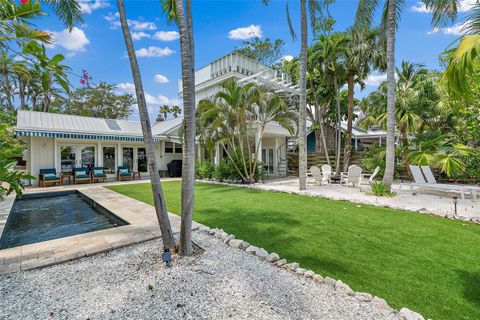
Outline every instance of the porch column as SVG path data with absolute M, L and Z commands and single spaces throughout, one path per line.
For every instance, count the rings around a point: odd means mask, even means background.
M 383 138 L 379 137 L 379 145 L 381 148 L 382 144 L 382 139 Z
M 354 139 L 355 147 L 355 151 L 359 150 L 358 149 L 358 139 L 356 138 Z
M 61 170 L 58 159 L 58 149 L 57 140 L 54 136 L 53 140 L 54 142 L 54 166 L 55 168 L 57 173 L 61 171 Z
M 100 141 L 97 143 L 97 147 L 96 150 L 97 150 L 96 155 L 97 161 L 96 159 L 97 166 L 102 167 L 103 167 L 102 147 L 102 143 Z
M 117 143 L 117 166 L 122 166 L 123 164 L 122 152 L 121 147 L 121 143 Z
M 197 159 L 201 164 L 203 161 L 201 146 L 202 145 L 198 144 L 196 145 L 197 151 Z
M 277 174 L 278 174 L 278 170 L 277 169 L 280 159 L 278 159 L 278 155 L 279 149 L 281 146 L 281 138 L 279 137 L 275 137 L 275 141 L 274 158 L 274 173 Z
M 257 156 L 257 160 L 261 162 L 263 161 L 262 156 L 262 142 L 260 138 L 260 128 L 257 128 L 257 130 L 255 134 L 255 152 L 256 150 L 258 152 Z

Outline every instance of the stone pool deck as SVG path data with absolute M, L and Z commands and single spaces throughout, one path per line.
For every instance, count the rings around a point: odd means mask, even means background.
M 113 213 L 129 223 L 128 225 L 61 238 L 12 248 L 0 250 L 0 274 L 6 274 L 14 272 L 28 270 L 60 263 L 112 250 L 117 248 L 142 242 L 160 237 L 160 232 L 154 208 L 151 206 L 131 198 L 127 197 L 105 188 L 100 185 L 67 186 L 59 187 L 29 189 L 26 193 L 49 192 L 57 190 L 76 189 Z M 171 224 L 174 234 L 180 231 L 180 216 L 169 214 Z M 193 223 L 193 228 L 197 228 L 199 224 Z

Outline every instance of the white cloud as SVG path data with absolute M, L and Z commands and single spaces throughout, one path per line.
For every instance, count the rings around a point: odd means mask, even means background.
M 168 83 L 169 81 L 167 77 L 161 74 L 156 74 L 154 77 L 154 81 L 158 83 Z
M 449 27 L 439 28 L 437 27 L 432 29 L 432 31 L 430 31 L 426 34 L 432 35 L 431 34 L 441 33 L 445 35 L 452 35 L 459 36 L 464 34 L 467 23 L 459 23 Z
M 381 84 L 382 82 L 386 80 L 386 74 L 382 74 L 378 75 L 370 74 L 364 81 L 365 85 L 372 86 L 377 86 Z
M 473 8 L 477 0 L 460 0 L 458 6 L 457 11 L 462 13 L 467 11 Z M 432 9 L 427 9 L 425 5 L 421 2 L 417 2 L 416 4 L 410 7 L 410 11 L 420 13 L 432 13 Z
M 171 41 L 175 40 L 179 38 L 179 33 L 176 31 L 159 31 L 155 33 L 153 37 L 158 40 L 163 41 Z
M 152 46 L 150 46 L 146 48 L 142 48 L 135 51 L 137 57 L 160 57 L 172 55 L 176 52 L 167 47 L 164 48 Z
M 295 58 L 291 55 L 287 55 L 283 56 L 280 60 L 281 61 L 291 61 Z
M 117 91 L 121 93 L 134 93 L 135 91 L 135 86 L 133 83 L 125 82 L 124 83 L 120 83 L 116 85 Z
M 132 32 L 131 35 L 133 40 L 141 40 L 143 38 L 150 38 L 151 36 L 151 35 L 142 31 L 138 32 Z
M 94 1 L 88 0 L 80 0 L 79 3 L 81 11 L 85 14 L 90 14 L 95 10 L 97 9 L 109 7 L 110 5 L 107 1 L 95 0 Z
M 58 45 L 64 48 L 72 53 L 81 52 L 85 51 L 85 46 L 89 44 L 90 42 L 83 30 L 78 28 L 79 27 L 74 27 L 70 33 L 66 28 L 62 31 L 58 32 L 53 31 L 49 31 L 51 34 L 53 39 L 53 43 L 48 46 L 53 48 Z
M 230 31 L 228 36 L 230 39 L 239 40 L 245 40 L 256 37 L 262 37 L 262 33 L 261 26 L 259 25 L 249 25 L 251 26 L 238 28 Z
M 155 30 L 157 29 L 155 23 L 146 21 L 135 20 L 131 19 L 127 19 L 127 20 L 129 27 L 133 29 L 134 31 Z M 122 26 L 119 20 L 119 14 L 118 12 L 114 13 L 110 13 L 106 16 L 103 17 L 109 22 L 112 29 L 116 29 Z

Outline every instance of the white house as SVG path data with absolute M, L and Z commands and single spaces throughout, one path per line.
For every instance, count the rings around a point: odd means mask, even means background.
M 115 178 L 117 166 L 128 166 L 132 171 L 147 175 L 146 155 L 141 126 L 139 121 L 116 120 L 20 110 L 17 116 L 16 136 L 27 145 L 23 159 L 26 164 L 26 171 L 37 177 L 40 169 L 49 168 L 55 168 L 57 172 L 71 172 L 73 167 L 90 166 L 99 166 L 104 167 L 109 178 Z M 178 135 L 178 130 L 182 121 L 182 117 L 171 120 L 158 122 L 152 126 L 152 130 L 159 170 L 166 170 L 168 163 L 172 160 L 182 160 L 182 147 Z
M 40 169 L 55 168 L 57 172 L 70 172 L 73 167 L 86 166 L 94 166 L 105 167 L 109 179 L 114 179 L 118 166 L 127 166 L 133 171 L 145 176 L 147 175 L 146 155 L 140 121 L 118 120 L 20 110 L 17 116 L 16 136 L 28 146 L 23 158 L 27 172 L 38 177 Z M 278 93 L 287 96 L 295 95 L 297 89 L 286 79 L 272 70 L 246 57 L 234 53 L 223 57 L 196 71 L 196 94 L 197 102 L 204 98 L 212 97 L 218 90 L 221 82 L 233 77 L 245 82 L 254 82 L 269 86 Z M 270 123 L 266 129 L 263 139 L 259 141 L 260 160 L 264 162 L 269 175 L 286 175 L 286 139 L 291 134 L 277 123 Z M 183 118 L 156 122 L 152 127 L 152 131 L 159 170 L 165 171 L 170 160 L 182 160 L 182 147 L 179 131 Z M 214 159 L 217 163 L 222 159 L 223 153 L 219 146 Z M 202 156 L 201 146 L 197 144 L 197 155 Z M 257 131 L 252 130 L 252 140 L 256 137 Z M 181 83 L 179 89 L 181 95 Z
M 195 90 L 197 103 L 203 99 L 212 99 L 220 89 L 219 85 L 223 82 L 232 78 L 236 79 L 241 83 L 246 83 L 251 82 L 268 87 L 273 91 L 280 95 L 284 96 L 288 100 L 294 99 L 299 95 L 298 86 L 293 84 L 285 75 L 274 70 L 251 59 L 234 52 L 226 55 L 195 71 Z M 258 156 L 258 160 L 264 162 L 266 171 L 269 176 L 287 176 L 287 138 L 292 135 L 275 121 L 267 125 L 262 139 L 258 139 L 258 130 L 253 129 L 250 133 L 250 138 L 254 143 L 256 148 L 261 151 Z M 217 145 L 214 161 L 217 164 L 224 156 L 222 148 Z M 178 84 L 180 98 L 182 94 L 182 83 L 179 79 Z

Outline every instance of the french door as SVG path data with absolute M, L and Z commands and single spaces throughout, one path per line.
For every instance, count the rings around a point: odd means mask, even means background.
M 144 173 L 148 172 L 147 160 L 146 153 L 146 149 L 143 147 L 123 147 L 122 151 L 123 159 L 123 166 L 126 166 L 132 171 Z
M 266 149 L 262 149 L 262 162 L 264 163 L 264 167 L 267 173 L 272 174 L 274 173 L 274 150 L 273 148 L 270 148 Z
M 90 167 L 95 166 L 95 146 L 89 145 L 62 145 L 60 148 L 60 163 L 62 172 L 70 172 L 75 167 Z

